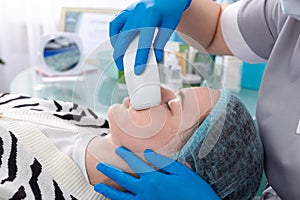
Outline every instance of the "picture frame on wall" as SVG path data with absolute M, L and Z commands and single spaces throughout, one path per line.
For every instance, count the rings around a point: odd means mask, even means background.
M 61 9 L 60 31 L 64 32 L 68 32 L 77 33 L 81 38 L 83 45 L 83 50 L 85 55 L 89 55 L 97 46 L 101 44 L 109 41 L 109 24 L 112 19 L 120 12 L 120 10 L 114 9 L 108 9 L 86 8 L 64 7 Z

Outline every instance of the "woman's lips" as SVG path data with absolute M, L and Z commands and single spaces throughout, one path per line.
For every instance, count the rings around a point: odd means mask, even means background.
M 127 109 L 128 108 L 130 107 L 130 98 L 129 97 L 126 97 L 123 99 L 123 103 Z

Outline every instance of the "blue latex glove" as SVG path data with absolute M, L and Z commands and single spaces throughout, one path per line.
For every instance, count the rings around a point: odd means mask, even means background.
M 144 155 L 149 163 L 162 171 L 157 171 L 141 160 L 128 150 L 123 147 L 116 148 L 116 153 L 125 161 L 126 161 L 131 168 L 139 177 L 138 179 L 110 165 L 101 163 L 97 165 L 97 169 L 107 176 L 116 181 L 120 185 L 125 188 L 128 192 L 119 191 L 107 185 L 99 183 L 93 187 L 96 191 L 113 200 L 169 200 L 179 199 L 194 200 L 198 199 L 209 200 L 215 200 L 220 199 L 213 190 L 201 177 L 184 165 L 178 162 L 155 153 L 150 150 L 145 150 Z
M 139 42 L 134 71 L 138 75 L 142 74 L 144 71 L 148 56 L 149 50 L 153 40 L 155 29 L 156 27 L 160 28 L 153 44 L 157 61 L 160 62 L 162 59 L 164 47 L 173 32 L 176 28 L 185 9 L 189 7 L 191 0 L 140 0 L 133 4 L 126 9 L 120 12 L 110 24 L 109 32 L 111 44 L 114 48 L 113 56 L 118 68 L 123 71 L 123 56 L 130 43 L 137 34 L 140 33 L 140 37 Z

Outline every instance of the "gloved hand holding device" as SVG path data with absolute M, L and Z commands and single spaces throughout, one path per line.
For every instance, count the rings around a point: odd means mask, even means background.
M 98 170 L 115 181 L 128 191 L 128 192 L 119 191 L 107 185 L 99 183 L 93 187 L 96 191 L 113 200 L 154 200 L 194 199 L 216 200 L 220 199 L 209 185 L 197 174 L 184 165 L 178 162 L 160 155 L 150 150 L 145 150 L 144 155 L 147 161 L 152 165 L 161 170 L 159 171 L 154 169 L 134 155 L 133 153 L 123 147 L 118 147 L 116 152 L 123 160 L 127 162 L 130 167 L 139 177 L 139 178 L 134 177 L 110 165 L 101 163 L 97 167 Z
M 148 54 L 150 48 L 154 42 L 155 55 L 158 62 L 162 61 L 163 50 L 172 33 L 176 28 L 185 9 L 189 7 L 191 0 L 140 0 L 133 4 L 126 9 L 120 12 L 110 24 L 109 32 L 111 43 L 114 49 L 113 57 L 119 70 L 123 70 L 123 57 L 126 50 L 130 43 L 138 32 L 140 33 L 139 45 L 135 63 L 135 74 L 139 75 L 143 73 L 147 62 Z M 158 28 L 158 32 L 154 40 L 153 39 L 156 27 Z

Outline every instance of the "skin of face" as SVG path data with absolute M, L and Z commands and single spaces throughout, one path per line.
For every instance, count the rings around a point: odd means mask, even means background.
M 96 170 L 96 166 L 99 162 L 103 162 L 111 164 L 131 174 L 132 172 L 126 163 L 114 153 L 115 148 L 119 146 L 125 146 L 144 160 L 143 153 L 145 149 L 151 149 L 165 156 L 169 156 L 180 150 L 201 122 L 207 117 L 219 98 L 219 91 L 203 87 L 184 88 L 175 93 L 162 87 L 161 90 L 161 104 L 152 108 L 139 111 L 133 109 L 129 98 L 125 98 L 122 104 L 116 104 L 111 107 L 108 112 L 108 117 L 111 134 L 104 137 L 95 137 L 89 144 L 86 153 L 86 167 L 91 185 L 100 182 L 108 184 L 120 189 L 115 183 L 98 171 Z

